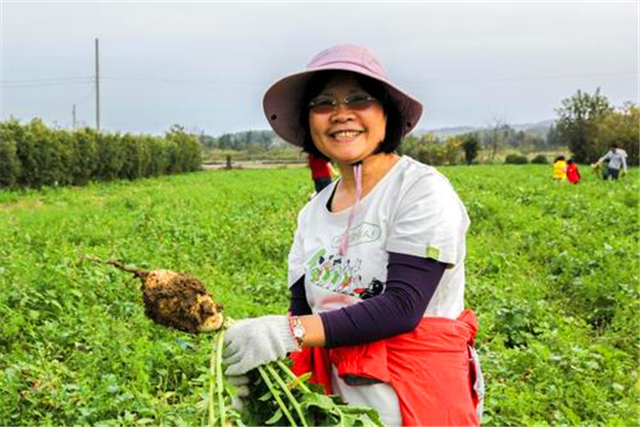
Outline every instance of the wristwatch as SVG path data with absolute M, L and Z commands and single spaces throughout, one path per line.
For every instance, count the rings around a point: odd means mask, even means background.
M 306 331 L 299 317 L 292 317 L 291 320 L 292 328 L 291 330 L 298 347 L 301 349 L 303 348 L 303 341 L 306 334 Z

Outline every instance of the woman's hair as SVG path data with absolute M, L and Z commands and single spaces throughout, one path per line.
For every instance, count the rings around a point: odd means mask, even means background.
M 336 71 L 328 70 L 326 71 L 319 71 L 312 76 L 306 85 L 300 111 L 299 121 L 305 133 L 303 145 L 303 151 L 311 154 L 316 157 L 323 158 L 329 160 L 325 155 L 320 152 L 312 141 L 309 123 L 309 112 L 307 108 L 308 103 L 321 92 L 329 81 L 338 75 L 346 73 L 353 77 L 360 86 L 370 95 L 379 101 L 386 115 L 387 119 L 385 134 L 385 139 L 379 145 L 373 154 L 381 153 L 391 153 L 395 151 L 401 143 L 403 130 L 401 116 L 396 106 L 391 101 L 386 88 L 381 82 L 367 76 L 346 71 Z
M 574 163 L 574 161 L 572 159 L 568 159 L 567 162 L 568 165 L 570 165 Z
M 562 160 L 564 161 L 565 159 L 564 155 L 561 155 L 557 157 L 554 161 L 555 162 Z

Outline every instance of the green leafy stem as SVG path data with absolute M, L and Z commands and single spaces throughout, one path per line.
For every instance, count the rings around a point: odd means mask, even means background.
M 259 425 L 285 425 L 306 427 L 318 425 L 333 426 L 383 426 L 376 411 L 368 408 L 349 406 L 342 402 L 338 396 L 328 396 L 324 394 L 321 387 L 306 383 L 312 374 L 308 373 L 299 377 L 294 374 L 283 360 L 279 360 L 265 364 L 248 373 L 249 377 L 255 379 L 250 385 L 251 394 L 246 399 L 242 413 L 234 408 L 233 401 L 237 393 L 236 388 L 226 384 L 223 370 L 222 357 L 225 328 L 234 322 L 230 319 L 226 319 L 225 326 L 215 334 L 210 359 L 210 381 L 207 399 L 208 419 L 207 426 L 246 426 L 242 418 L 249 419 L 250 424 Z

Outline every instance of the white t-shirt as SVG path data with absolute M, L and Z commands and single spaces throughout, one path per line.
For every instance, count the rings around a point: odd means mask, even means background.
M 425 316 L 457 318 L 464 308 L 464 280 L 465 236 L 469 223 L 466 210 L 447 179 L 433 168 L 403 155 L 362 201 L 350 231 L 349 247 L 345 258 L 338 255 L 338 247 L 347 225 L 350 208 L 336 213 L 330 212 L 326 206 L 336 184 L 327 187 L 307 204 L 299 214 L 298 226 L 289 258 L 288 283 L 290 287 L 304 275 L 307 300 L 314 313 L 325 312 L 361 302 L 363 296 L 377 295 L 383 291 L 387 276 L 388 251 L 433 259 L 449 264 L 425 312 Z
M 614 150 L 610 150 L 602 157 L 598 161 L 599 164 L 607 160 L 609 161 L 608 168 L 618 170 L 622 167 L 626 171 L 627 169 L 627 165 L 626 161 L 627 155 L 626 151 L 622 149 L 617 148 Z
M 432 167 L 420 163 L 403 155 L 362 201 L 349 233 L 349 249 L 344 257 L 339 256 L 338 249 L 348 221 L 350 208 L 336 213 L 330 212 L 326 205 L 337 183 L 328 186 L 307 204 L 299 214 L 297 229 L 289 256 L 288 285 L 292 286 L 304 275 L 307 300 L 314 314 L 329 311 L 362 302 L 362 297 L 383 293 L 387 277 L 388 251 L 433 259 L 449 265 L 427 307 L 424 315 L 457 318 L 464 308 L 464 281 L 465 235 L 470 223 L 465 208 L 447 179 Z M 348 386 L 332 368 L 333 389 L 351 404 L 368 406 L 378 411 L 384 424 L 390 426 L 402 424 L 397 396 L 390 384 Z

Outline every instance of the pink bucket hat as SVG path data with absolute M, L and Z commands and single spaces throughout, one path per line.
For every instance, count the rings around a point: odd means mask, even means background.
M 382 65 L 371 50 L 367 48 L 353 45 L 338 45 L 327 49 L 316 55 L 303 71 L 288 75 L 275 83 L 266 92 L 263 99 L 263 108 L 268 121 L 275 132 L 286 141 L 295 145 L 302 147 L 304 138 L 304 130 L 299 122 L 305 88 L 307 83 L 313 74 L 322 70 L 340 70 L 353 72 L 370 77 L 382 83 L 386 88 L 390 98 L 398 110 L 403 123 L 402 136 L 406 135 L 415 127 L 422 113 L 422 104 L 390 82 Z

